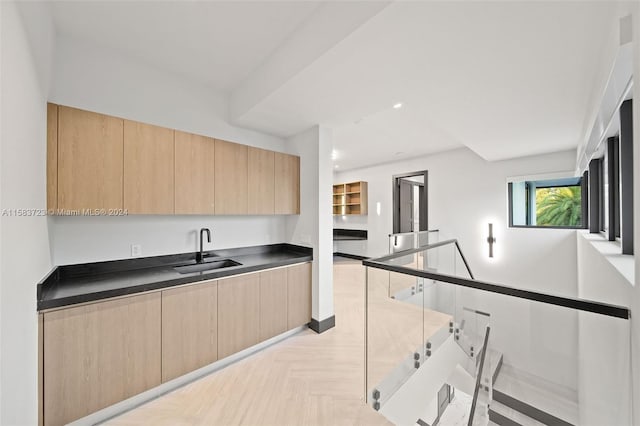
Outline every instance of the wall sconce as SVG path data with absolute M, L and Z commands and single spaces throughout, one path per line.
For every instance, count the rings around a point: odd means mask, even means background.
M 487 239 L 487 241 L 489 245 L 489 257 L 493 259 L 493 244 L 496 243 L 496 239 L 493 235 L 493 224 L 489 222 L 489 235 Z

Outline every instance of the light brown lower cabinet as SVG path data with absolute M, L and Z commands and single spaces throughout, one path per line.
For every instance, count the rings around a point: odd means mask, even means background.
M 209 281 L 201 284 L 191 285 L 162 291 L 162 382 L 168 381 L 214 362 L 218 359 L 217 354 L 217 281 Z
M 254 345 L 259 342 L 260 281 L 258 272 L 230 278 L 218 280 L 218 357 L 221 359 Z
M 287 294 L 288 300 L 287 304 L 288 310 L 288 329 L 292 329 L 310 322 L 312 315 L 312 288 L 311 284 L 312 276 L 312 272 L 311 263 L 304 263 L 287 268 Z
M 63 425 L 161 384 L 161 361 L 160 357 L 161 335 L 161 300 L 160 293 L 145 294 L 44 313 L 43 333 L 44 409 L 44 424 L 48 426 Z
M 311 262 L 284 267 L 127 297 L 40 313 L 40 387 L 41 418 L 45 426 L 63 425 L 214 362 L 289 330 L 308 323 L 311 319 Z
M 259 324 L 260 340 L 263 341 L 287 331 L 287 268 L 280 268 L 267 271 L 260 273 L 260 317 Z

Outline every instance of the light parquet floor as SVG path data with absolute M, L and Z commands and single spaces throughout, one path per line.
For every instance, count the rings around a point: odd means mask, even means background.
M 263 425 L 267 426 L 336 425 L 390 425 L 386 419 L 364 404 L 364 290 L 365 270 L 359 262 L 339 261 L 334 264 L 334 297 L 337 327 L 319 335 L 310 330 L 306 330 L 268 348 L 124 414 L 105 423 L 111 426 L 154 425 Z

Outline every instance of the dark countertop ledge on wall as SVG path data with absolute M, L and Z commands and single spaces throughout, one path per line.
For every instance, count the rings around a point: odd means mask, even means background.
M 126 295 L 131 295 L 196 282 L 215 279 L 309 261 L 313 260 L 312 248 L 286 244 L 267 245 L 207 251 L 204 256 L 232 259 L 242 265 L 220 269 L 182 274 L 174 270 L 174 266 L 195 263 L 195 253 L 189 253 L 61 266 L 56 267 L 37 285 L 37 309 L 40 311 Z
M 362 240 L 368 240 L 368 234 L 367 230 L 347 229 L 333 228 L 333 240 L 336 241 Z

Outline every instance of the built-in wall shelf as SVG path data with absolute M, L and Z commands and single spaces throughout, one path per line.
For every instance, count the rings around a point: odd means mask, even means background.
M 368 210 L 367 182 L 360 181 L 351 183 L 333 184 L 333 215 L 366 215 Z

